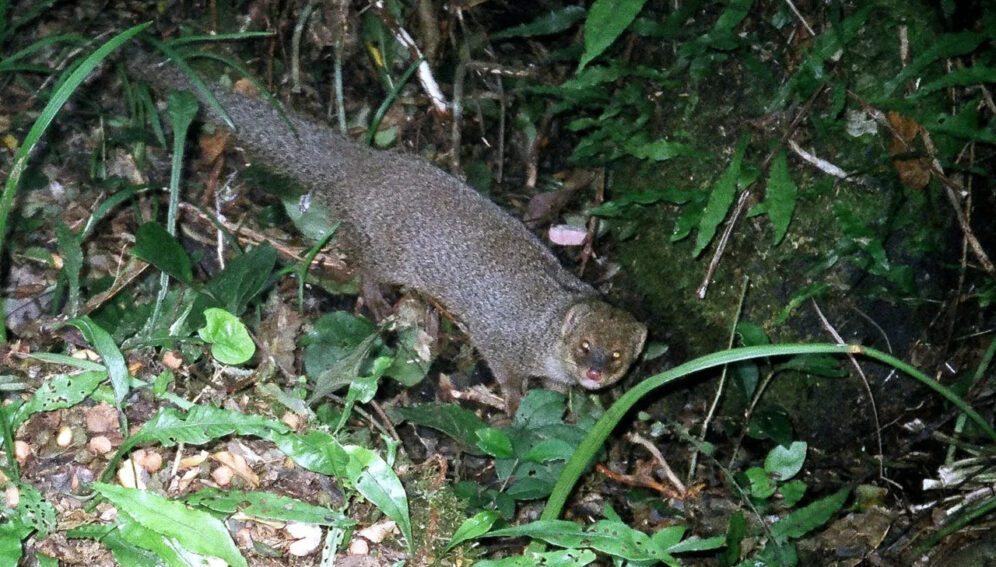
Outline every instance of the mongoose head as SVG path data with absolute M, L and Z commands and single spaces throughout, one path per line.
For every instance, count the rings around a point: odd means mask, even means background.
M 561 350 L 564 367 L 574 382 L 587 389 L 593 390 L 609 386 L 622 378 L 632 363 L 639 355 L 645 343 L 647 328 L 628 313 L 599 300 L 587 300 L 576 303 L 566 312 L 561 329 Z

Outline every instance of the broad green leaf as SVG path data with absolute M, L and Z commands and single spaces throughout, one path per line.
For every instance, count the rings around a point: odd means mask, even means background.
M 362 495 L 396 523 L 404 536 L 410 552 L 413 550 L 412 528 L 406 492 L 397 475 L 377 453 L 363 447 L 350 445 L 342 447 L 350 457 L 346 472 L 348 478 Z
M 119 565 L 145 565 L 161 567 L 164 563 L 170 567 L 208 567 L 207 558 L 183 548 L 175 539 L 166 537 L 139 524 L 129 514 L 121 513 L 118 518 L 116 529 L 99 541 L 109 547 Z
M 92 487 L 115 506 L 119 512 L 126 514 L 144 528 L 164 537 L 173 539 L 186 549 L 198 554 L 222 558 L 234 567 L 249 566 L 246 561 L 239 552 L 223 522 L 210 514 L 189 508 L 182 503 L 169 500 L 149 491 L 137 490 L 96 482 Z
M 579 64 L 579 71 L 608 48 L 630 24 L 642 9 L 647 0 L 596 0 L 590 8 L 585 24 L 585 49 Z
M 455 404 L 426 404 L 418 406 L 404 408 L 400 407 L 393 408 L 390 413 L 395 413 L 402 419 L 418 425 L 435 429 L 459 442 L 464 450 L 473 454 L 483 454 L 476 446 L 478 439 L 476 432 L 488 426 L 476 413 Z
M 487 427 L 479 429 L 475 432 L 478 439 L 476 446 L 486 453 L 497 458 L 504 459 L 511 459 L 514 455 L 512 442 L 508 434 L 504 431 L 496 428 Z
M 747 534 L 747 523 L 743 513 L 740 511 L 736 511 L 729 518 L 725 541 L 726 548 L 721 557 L 721 564 L 725 566 L 731 566 L 739 563 L 741 556 L 742 543 Z
M 141 225 L 136 233 L 135 244 L 132 249 L 133 255 L 150 264 L 177 280 L 189 285 L 193 280 L 191 264 L 189 257 L 177 239 L 166 231 L 158 222 L 148 222 Z
M 679 543 L 684 535 L 687 527 L 680 525 L 676 525 L 663 528 L 659 530 L 651 536 L 651 540 L 654 545 L 660 549 L 665 550 Z M 617 517 L 612 520 L 621 522 L 623 520 Z
M 787 447 L 780 445 L 773 448 L 767 455 L 764 462 L 764 469 L 770 474 L 776 475 L 778 481 L 786 481 L 792 478 L 801 470 L 804 463 L 808 446 L 806 442 L 796 441 Z
M 276 251 L 268 244 L 261 244 L 230 262 L 222 272 L 215 276 L 207 286 L 210 295 L 221 303 L 223 307 L 231 313 L 238 315 L 242 313 L 250 301 L 258 295 L 267 285 L 276 263 L 277 257 Z
M 444 554 L 448 552 L 458 545 L 467 541 L 477 538 L 488 532 L 501 515 L 494 511 L 487 510 L 479 512 L 474 516 L 463 521 L 451 537 L 451 540 L 444 550 Z
M 310 376 L 317 376 L 351 354 L 371 335 L 376 334 L 377 330 L 376 325 L 366 318 L 357 316 L 345 311 L 335 311 L 324 315 L 314 322 L 310 331 L 302 338 L 302 343 L 305 347 L 304 360 L 306 373 Z
M 740 336 L 742 345 L 745 346 L 758 346 L 770 344 L 770 339 L 762 327 L 756 324 L 746 321 L 741 321 L 736 326 L 736 334 Z
M 215 307 L 204 310 L 205 326 L 197 331 L 200 338 L 211 345 L 212 356 L 223 364 L 232 365 L 242 364 L 251 359 L 255 352 L 255 344 L 243 323 L 236 317 L 227 311 Z
M 796 479 L 788 482 L 780 486 L 778 492 L 782 498 L 782 505 L 787 508 L 792 508 L 800 501 L 805 494 L 808 488 L 805 482 L 801 480 Z
M 266 437 L 274 442 L 280 450 L 298 465 L 308 470 L 346 480 L 346 470 L 350 460 L 350 456 L 334 437 L 322 431 L 311 431 L 303 434 L 287 433 L 271 433 Z
M 22 542 L 34 529 L 17 520 L 11 520 L 0 524 L 0 564 L 7 565 L 20 565 L 20 561 L 22 556 Z
M 745 135 L 741 139 L 730 163 L 723 175 L 717 182 L 710 193 L 708 201 L 702 215 L 694 249 L 692 253 L 693 257 L 698 257 L 701 253 L 712 240 L 719 226 L 727 215 L 735 197 L 744 155 L 749 140 Z
M 356 523 L 338 511 L 304 502 L 290 497 L 266 492 L 233 490 L 225 491 L 210 487 L 201 489 L 187 497 L 186 502 L 192 506 L 208 509 L 226 516 L 237 513 L 257 519 L 290 522 L 296 522 L 326 526 L 351 527 Z
M 779 407 L 772 407 L 763 409 L 755 413 L 748 425 L 748 434 L 751 438 L 760 440 L 771 439 L 782 445 L 789 445 L 793 440 L 793 428 L 791 420 L 786 412 Z
M 537 18 L 529 23 L 516 26 L 491 34 L 490 39 L 495 40 L 516 37 L 528 37 L 555 34 L 569 29 L 585 17 L 586 12 L 583 7 L 575 5 L 569 5 L 561 8 L 555 9 L 544 15 Z
M 744 474 L 748 482 L 748 492 L 752 497 L 764 500 L 771 497 L 775 492 L 777 488 L 769 476 L 768 472 L 759 467 L 750 467 Z
M 19 407 L 11 417 L 11 425 L 14 430 L 25 422 L 29 417 L 37 413 L 72 407 L 86 399 L 98 386 L 103 380 L 107 379 L 107 373 L 104 369 L 99 371 L 89 371 L 73 375 L 59 374 L 46 380 L 35 392 L 29 401 Z
M 573 453 L 577 447 L 563 439 L 555 438 L 549 438 L 541 441 L 530 448 L 521 458 L 524 461 L 542 463 L 557 460 L 566 461 Z
M 834 494 L 817 501 L 789 514 L 770 527 L 771 533 L 775 540 L 780 542 L 801 537 L 810 531 L 822 526 L 843 506 L 850 492 L 850 488 L 843 488 Z
M 781 242 L 788 230 L 795 208 L 798 189 L 788 172 L 786 153 L 782 151 L 777 154 L 770 169 L 765 198 L 768 214 L 774 230 L 773 246 L 777 246 Z
M 110 378 L 115 397 L 116 406 L 120 409 L 121 404 L 129 392 L 130 384 L 130 376 L 125 359 L 109 333 L 86 316 L 68 321 L 67 323 L 79 329 L 85 338 L 101 357 Z

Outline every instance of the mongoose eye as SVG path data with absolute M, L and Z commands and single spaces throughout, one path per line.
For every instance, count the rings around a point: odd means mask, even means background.
M 615 360 L 619 360 L 621 357 L 621 352 L 619 351 L 614 351 L 612 354 L 612 358 Z
M 590 345 L 589 341 L 585 340 L 580 343 L 579 347 L 580 351 L 586 353 L 590 351 Z

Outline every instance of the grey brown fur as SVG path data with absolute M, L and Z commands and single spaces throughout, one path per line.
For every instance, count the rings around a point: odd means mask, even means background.
M 563 268 L 555 257 L 525 226 L 461 181 L 420 158 L 391 151 L 377 151 L 357 143 L 324 126 L 292 115 L 296 136 L 269 103 L 219 89 L 212 90 L 237 127 L 236 141 L 258 160 L 304 187 L 309 193 L 302 202 L 322 207 L 341 222 L 339 237 L 344 239 L 363 277 L 378 283 L 408 286 L 436 299 L 461 321 L 501 387 L 509 414 L 517 408 L 526 379 L 537 375 L 556 388 L 576 384 L 596 389 L 618 381 L 642 349 L 647 329 L 628 314 L 599 300 L 594 289 Z M 160 88 L 190 89 L 188 79 L 172 65 L 159 64 L 144 54 L 133 53 L 128 66 L 134 76 L 149 80 Z

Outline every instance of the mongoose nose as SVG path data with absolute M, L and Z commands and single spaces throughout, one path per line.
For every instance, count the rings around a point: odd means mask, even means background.
M 586 372 L 586 376 L 589 380 L 596 381 L 600 381 L 602 377 L 602 372 L 593 368 L 589 368 Z

